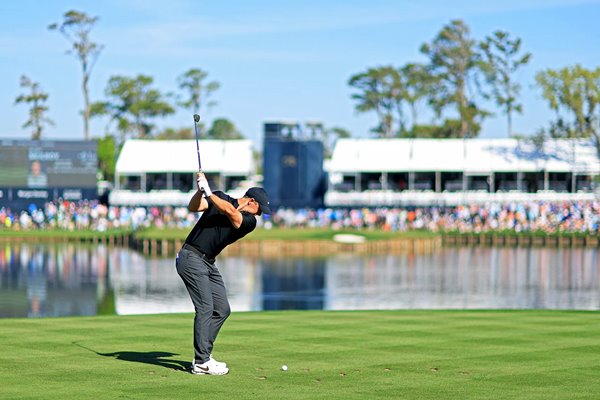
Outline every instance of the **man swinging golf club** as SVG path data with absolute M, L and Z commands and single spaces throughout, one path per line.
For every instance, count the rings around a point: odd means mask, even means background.
M 204 174 L 200 171 L 197 175 L 198 188 L 188 204 L 188 210 L 192 212 L 204 212 L 187 237 L 183 246 L 177 256 L 176 265 L 177 271 L 185 284 L 195 308 L 194 331 L 194 359 L 192 363 L 192 374 L 224 375 L 230 372 L 225 363 L 217 361 L 212 357 L 213 344 L 224 322 L 230 314 L 230 308 L 222 277 L 215 263 L 216 256 L 228 245 L 240 239 L 256 228 L 256 215 L 270 214 L 269 201 L 266 192 L 261 187 L 251 187 L 241 199 L 235 199 L 220 191 L 212 192 Z

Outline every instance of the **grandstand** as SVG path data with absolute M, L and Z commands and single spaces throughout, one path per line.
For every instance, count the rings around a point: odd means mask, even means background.
M 528 140 L 508 139 L 339 139 L 336 144 L 328 169 L 329 185 L 325 198 L 325 204 L 330 207 L 383 206 L 448 206 L 496 201 L 569 201 L 592 200 L 598 197 L 598 178 L 600 174 L 600 165 L 594 144 L 585 140 L 547 140 L 537 146 Z
M 146 206 L 178 206 L 187 205 L 191 196 L 195 190 L 195 174 L 198 170 L 198 160 L 195 140 L 175 140 L 171 141 L 153 140 L 129 140 L 124 143 L 116 164 L 114 190 L 110 192 L 109 201 L 111 205 Z M 251 140 L 200 140 L 200 148 L 203 170 L 213 188 L 226 191 L 233 196 L 242 196 L 256 169 L 253 157 L 252 144 Z
M 600 198 L 600 165 L 595 148 L 591 141 L 579 140 L 548 140 L 537 146 L 527 140 L 501 139 L 339 139 L 336 144 L 331 159 L 325 164 L 328 175 L 328 186 L 324 200 L 326 207 L 431 206 L 453 206 L 463 204 L 482 204 L 487 202 L 566 201 L 588 201 Z M 186 205 L 195 188 L 194 175 L 198 168 L 195 140 L 164 141 L 152 140 L 127 140 L 116 163 L 115 187 L 110 196 L 110 204 L 133 206 L 175 206 Z M 256 171 L 251 140 L 201 140 L 200 147 L 203 167 L 212 187 L 227 191 L 234 197 L 243 195 Z

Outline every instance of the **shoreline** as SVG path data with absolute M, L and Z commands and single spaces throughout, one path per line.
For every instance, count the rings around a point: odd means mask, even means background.
M 370 254 L 420 253 L 433 251 L 445 246 L 504 247 L 573 247 L 600 248 L 600 239 L 599 235 L 566 233 L 556 234 L 541 234 L 537 232 L 499 232 L 469 233 L 447 232 L 442 233 L 420 232 L 394 233 L 351 231 L 355 235 L 365 236 L 366 240 L 362 242 L 346 243 L 334 241 L 330 236 L 341 232 L 322 230 L 291 229 L 281 238 L 277 239 L 277 232 L 264 232 L 255 238 L 250 237 L 228 246 L 222 254 L 229 256 L 265 257 L 270 258 L 285 256 L 322 256 L 341 253 Z M 114 231 L 105 232 L 85 231 L 0 231 L 0 243 L 14 242 L 77 243 L 102 244 L 112 246 L 125 246 L 150 256 L 173 256 L 183 244 L 187 231 L 172 231 L 160 236 L 161 230 L 152 230 L 148 232 Z

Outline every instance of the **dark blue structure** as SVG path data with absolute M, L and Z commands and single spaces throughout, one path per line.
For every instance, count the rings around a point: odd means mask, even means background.
M 263 163 L 263 185 L 269 196 L 271 207 L 275 209 L 280 207 L 293 208 L 319 208 L 323 206 L 326 187 L 326 176 L 323 169 L 324 151 L 323 143 L 319 140 L 302 138 L 299 124 L 281 123 L 265 123 L 264 128 Z
M 298 258 L 284 258 L 286 259 L 263 260 L 262 277 L 262 310 L 321 310 L 326 308 L 326 260 L 319 258 L 312 259 Z

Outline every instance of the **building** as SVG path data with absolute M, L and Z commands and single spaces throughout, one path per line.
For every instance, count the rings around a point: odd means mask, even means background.
M 322 208 L 326 184 L 325 174 L 323 166 L 324 158 L 324 148 L 321 138 L 322 125 L 315 122 L 307 123 L 303 126 L 296 122 L 289 122 L 280 121 L 264 123 L 263 167 L 264 187 L 268 194 L 272 208 L 276 209 L 280 207 L 293 208 Z
M 127 140 L 119 155 L 116 165 L 114 188 L 109 195 L 110 205 L 151 206 L 186 206 L 196 188 L 195 175 L 199 168 L 196 140 L 175 140 L 171 141 L 155 140 Z M 201 140 L 199 145 L 200 149 L 202 167 L 212 189 L 225 191 L 234 197 L 243 195 L 255 171 L 252 144 L 250 140 Z
M 597 197 L 597 180 L 600 175 L 600 166 L 595 147 L 589 140 L 547 140 L 539 147 L 529 141 L 513 139 L 340 139 L 336 144 L 329 167 L 328 189 L 325 198 L 325 205 L 331 207 L 437 205 L 451 205 L 492 201 L 565 200 L 589 200 Z
M 544 200 L 549 201 L 567 201 L 592 200 L 600 197 L 600 165 L 594 144 L 585 140 L 548 140 L 537 146 L 526 140 L 502 139 L 342 139 L 337 141 L 331 159 L 324 164 L 322 144 L 311 129 L 304 129 L 297 123 L 274 122 L 265 124 L 264 153 L 263 158 L 264 186 L 269 194 L 273 207 L 299 208 L 381 206 L 450 206 L 473 203 Z M 117 161 L 114 187 L 109 198 L 109 204 L 139 206 L 185 206 L 196 189 L 194 175 L 199 168 L 195 140 L 162 141 L 156 140 L 127 140 Z M 254 185 L 253 178 L 256 169 L 251 140 L 201 140 L 200 147 L 203 169 L 213 189 L 223 190 L 235 197 L 241 197 L 249 186 Z

